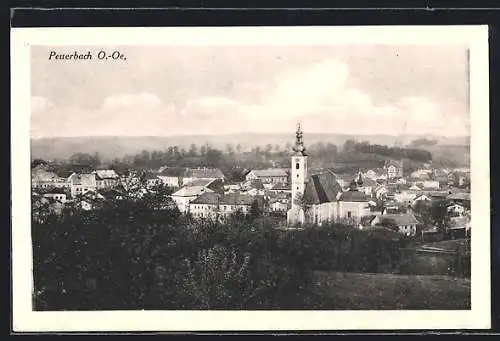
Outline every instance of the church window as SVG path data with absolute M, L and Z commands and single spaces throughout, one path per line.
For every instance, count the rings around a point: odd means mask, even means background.
M 296 165 L 296 169 L 299 169 L 300 167 L 299 163 L 297 161 Z

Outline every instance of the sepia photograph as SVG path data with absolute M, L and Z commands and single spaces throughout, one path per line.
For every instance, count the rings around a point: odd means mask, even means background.
M 101 323 L 125 317 L 124 313 L 182 312 L 183 326 L 189 326 L 188 315 L 203 312 L 221 330 L 221 316 L 239 317 L 231 326 L 242 326 L 262 311 L 267 313 L 246 329 L 275 328 L 264 321 L 280 314 L 279 328 L 295 329 L 291 318 L 286 325 L 286 312 L 298 320 L 319 318 L 324 329 L 353 329 L 356 317 L 328 317 L 323 313 L 371 313 L 370 321 L 358 321 L 361 328 L 389 327 L 391 322 L 376 322 L 394 315 L 394 326 L 415 328 L 484 326 L 489 323 L 489 192 L 487 38 L 486 28 L 433 28 L 436 34 L 430 39 L 429 28 L 415 28 L 404 35 L 396 29 L 310 28 L 201 29 L 158 32 L 116 30 L 92 42 L 90 30 L 71 29 L 58 31 L 19 32 L 19 77 L 13 89 L 20 117 L 14 145 L 13 182 L 19 183 L 19 215 L 18 226 L 13 212 L 13 249 L 20 248 L 11 266 L 19 268 L 19 295 L 32 314 L 69 315 L 67 321 L 78 319 L 73 313 L 104 313 Z M 51 330 L 34 315 L 36 328 Z M 147 329 L 162 326 L 149 321 Z M 124 318 L 120 330 L 128 330 Z M 148 315 L 130 315 L 135 320 Z

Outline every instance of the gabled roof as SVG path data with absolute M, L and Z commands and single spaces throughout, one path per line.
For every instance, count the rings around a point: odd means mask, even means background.
M 96 170 L 95 172 L 97 177 L 101 179 L 115 179 L 119 178 L 119 176 L 116 172 L 115 170 L 110 169 L 106 169 L 104 170 Z
M 222 195 L 214 192 L 206 192 L 202 194 L 197 198 L 195 199 L 189 204 L 200 204 L 215 205 L 219 204 L 221 199 Z
M 398 226 L 418 224 L 419 223 L 418 221 L 413 214 L 409 213 L 411 214 L 388 214 L 381 216 L 381 220 L 382 222 L 386 221 L 390 221 L 394 223 Z
M 200 187 L 205 187 L 209 185 L 216 180 L 214 179 L 196 179 L 192 181 L 187 183 L 185 186 L 188 187 L 197 187 L 202 186 Z
M 92 183 L 92 185 L 95 181 L 95 174 L 93 173 L 89 173 L 91 174 L 74 174 L 71 176 L 71 180 L 73 185 L 79 185 Z
M 447 196 L 447 199 L 453 200 L 457 200 L 470 201 L 470 193 L 462 192 L 457 192 L 459 193 L 454 193 Z
M 265 189 L 264 185 L 260 179 L 255 179 L 253 180 L 247 181 L 244 185 L 244 187 L 246 187 L 258 189 Z
M 203 186 L 184 186 L 174 193 L 173 192 L 172 196 L 183 197 L 200 196 L 205 193 L 212 193 L 214 192 L 210 189 Z
M 312 175 L 309 178 L 305 188 L 304 195 L 304 202 L 307 204 L 319 204 L 329 202 L 335 202 L 337 197 L 338 193 L 342 192 L 342 188 L 338 183 L 336 177 L 330 172 L 324 172 L 324 173 Z
M 186 168 L 178 167 L 164 167 L 158 174 L 159 176 L 172 177 L 179 177 L 183 176 L 186 172 Z
M 189 169 L 185 172 L 184 177 L 189 178 L 219 178 L 223 179 L 225 178 L 223 173 L 222 173 L 220 169 L 214 168 L 192 168 L 194 169 Z
M 258 199 L 252 196 L 236 193 L 230 193 L 221 197 L 221 204 L 232 205 L 244 205 L 248 206 L 252 205 L 253 202 Z
M 288 172 L 284 169 L 278 168 L 271 168 L 267 169 L 256 169 L 251 171 L 255 176 L 260 177 L 286 177 L 288 176 Z

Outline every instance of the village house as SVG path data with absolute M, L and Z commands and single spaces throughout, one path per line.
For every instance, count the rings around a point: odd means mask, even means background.
M 73 198 L 79 195 L 85 194 L 89 191 L 96 191 L 97 187 L 96 175 L 95 173 L 85 174 L 80 174 L 74 173 L 69 177 L 70 191 L 71 195 Z
M 270 212 L 279 213 L 285 213 L 288 211 L 289 207 L 288 201 L 286 200 L 280 199 L 271 200 L 271 201 L 269 205 L 269 210 Z
M 287 170 L 279 168 L 270 168 L 268 169 L 259 169 L 251 170 L 246 176 L 246 181 L 253 180 L 259 180 L 263 182 L 261 183 L 267 184 L 288 183 L 288 174 Z
M 208 168 L 204 167 L 202 168 L 191 168 L 186 170 L 183 176 L 182 181 L 182 185 L 185 185 L 194 180 L 199 179 L 205 179 L 212 180 L 221 179 L 224 183 L 225 177 L 221 170 L 216 168 Z
M 433 172 L 432 170 L 428 169 L 419 169 L 417 170 L 412 172 L 410 176 L 411 179 L 422 181 L 428 180 L 430 179 Z
M 68 200 L 67 196 L 67 192 L 65 189 L 59 188 L 53 188 L 47 192 L 43 194 L 43 197 L 50 199 L 51 201 L 55 201 L 59 202 L 63 204 Z
M 440 189 L 440 185 L 439 181 L 433 180 L 425 180 L 423 181 L 419 181 L 415 182 L 415 186 L 416 185 L 424 190 L 438 190 Z
M 357 189 L 361 192 L 363 192 L 366 196 L 371 197 L 373 193 L 373 191 L 377 186 L 377 182 L 374 180 L 370 178 L 365 178 L 363 177 L 361 172 L 358 172 L 358 174 L 356 178 Z
M 50 188 L 55 187 L 60 188 L 69 187 L 68 177 L 72 174 L 71 173 L 57 172 L 57 170 L 50 169 L 48 165 L 41 164 L 31 170 L 32 184 L 32 188 Z
M 395 201 L 401 204 L 407 205 L 411 205 L 413 201 L 417 196 L 418 194 L 413 191 L 407 190 L 405 190 L 398 193 L 395 193 L 394 196 Z
M 384 185 L 378 185 L 374 188 L 373 193 L 376 199 L 381 200 L 383 200 L 388 193 L 388 190 L 386 186 Z
M 190 206 L 190 202 L 191 202 L 205 193 L 214 193 L 214 191 L 204 186 L 184 186 L 177 191 L 172 194 L 171 197 L 177 206 L 177 207 L 181 213 L 185 213 L 189 212 Z
M 84 193 L 79 199 L 79 203 L 82 209 L 88 211 L 102 208 L 102 207 L 106 200 L 104 196 L 94 190 L 89 190 Z
M 270 194 L 271 193 L 278 194 L 280 193 L 291 194 L 291 186 L 285 183 L 278 183 L 269 189 Z
M 98 170 L 94 171 L 94 172 L 96 176 L 96 183 L 97 189 L 111 188 L 117 186 L 120 182 L 120 178 L 116 171 L 111 169 L 107 169 L 105 170 Z
M 144 179 L 146 187 L 147 188 L 152 188 L 163 184 L 162 180 L 159 178 L 157 174 L 148 172 L 144 175 Z
M 424 194 L 418 194 L 411 202 L 411 206 L 414 207 L 416 206 L 418 202 L 426 202 L 428 203 L 432 201 L 432 199 L 426 195 Z
M 455 192 L 457 193 L 452 193 L 447 196 L 447 199 L 455 203 L 461 204 L 467 207 L 470 207 L 471 197 L 470 198 L 470 193 L 466 192 Z
M 379 226 L 386 227 L 393 229 L 404 235 L 409 236 L 415 236 L 417 231 L 417 226 L 419 223 L 413 214 L 409 213 L 404 214 L 388 214 L 377 216 L 371 221 L 371 226 L 375 227 Z
M 447 213 L 451 216 L 453 217 L 464 216 L 468 210 L 463 205 L 455 203 L 451 203 L 451 204 L 447 206 Z
M 375 180 L 377 179 L 379 174 L 374 170 L 372 169 L 370 169 L 363 173 L 363 177 L 369 179 Z
M 182 187 L 183 183 L 183 177 L 187 170 L 181 167 L 162 167 L 157 174 L 158 178 L 162 181 L 164 185 L 171 187 L 176 188 Z
M 255 203 L 261 207 L 263 206 L 263 199 L 259 197 L 254 197 L 237 193 L 223 194 L 213 192 L 209 193 L 205 193 L 189 203 L 189 211 L 194 218 L 202 218 L 218 220 L 224 220 L 233 214 L 238 212 L 244 215 L 251 213 L 251 206 Z
M 403 161 L 389 160 L 387 160 L 384 165 L 384 169 L 386 172 L 388 180 L 389 179 L 395 179 L 403 177 Z

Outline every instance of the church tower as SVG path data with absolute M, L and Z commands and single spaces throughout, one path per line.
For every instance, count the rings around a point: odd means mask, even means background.
M 307 158 L 306 149 L 303 142 L 303 134 L 299 123 L 297 127 L 295 143 L 293 147 L 293 152 L 291 158 L 291 177 L 292 203 L 291 208 L 287 214 L 287 218 L 289 225 L 294 225 L 298 223 L 304 223 L 304 211 L 302 205 L 302 198 L 304 194 L 307 176 Z
M 304 193 L 305 187 L 305 183 L 307 176 L 307 158 L 306 149 L 303 143 L 303 134 L 301 130 L 300 123 L 297 127 L 295 144 L 293 148 L 291 167 L 292 200 L 292 205 L 298 204 L 295 199 L 302 197 Z

